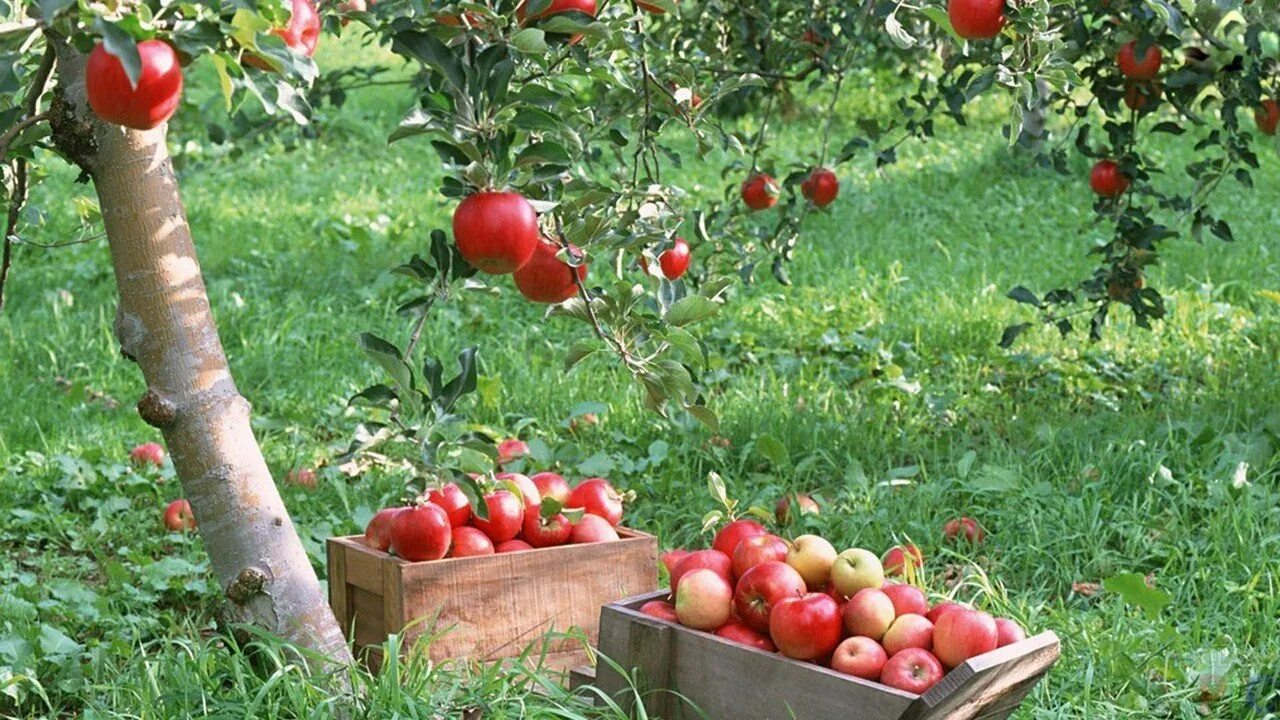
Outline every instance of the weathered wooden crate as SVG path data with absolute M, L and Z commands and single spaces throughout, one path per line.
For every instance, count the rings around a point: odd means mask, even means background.
M 429 655 L 433 660 L 460 659 L 488 661 L 519 656 L 528 649 L 542 660 L 543 668 L 565 669 L 588 660 L 588 650 L 580 638 L 554 636 L 580 629 L 593 645 L 597 640 L 601 605 L 657 588 L 658 551 L 656 537 L 619 527 L 620 541 L 570 545 L 521 552 L 423 562 L 410 562 L 365 546 L 362 535 L 330 538 L 327 545 L 330 602 L 336 617 L 360 653 L 375 670 L 380 664 L 380 646 L 389 633 L 401 633 L 406 652 L 423 634 L 431 638 Z
M 920 696 L 729 641 L 642 614 L 637 609 L 647 601 L 665 597 L 665 590 L 608 604 L 601 609 L 598 662 L 593 673 L 590 667 L 575 668 L 570 675 L 574 686 L 591 682 L 630 709 L 637 699 L 631 683 L 605 661 L 609 657 L 625 671 L 637 670 L 638 689 L 650 716 L 668 719 L 704 717 L 717 720 L 997 720 L 1008 717 L 1059 657 L 1059 641 L 1054 633 L 1046 632 L 972 659 L 949 673 L 938 684 Z

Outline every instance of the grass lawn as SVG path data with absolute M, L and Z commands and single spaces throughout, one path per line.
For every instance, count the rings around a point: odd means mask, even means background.
M 672 424 L 645 412 L 628 378 L 604 357 L 562 374 L 563 351 L 585 328 L 565 319 L 546 321 L 505 282 L 501 297 L 474 294 L 436 314 L 422 346 L 442 358 L 475 343 L 483 357 L 481 390 L 463 408 L 476 421 L 544 440 L 568 475 L 603 474 L 638 494 L 627 522 L 659 534 L 665 547 L 700 543 L 700 517 L 714 507 L 704 485 L 715 470 L 744 503 L 769 504 L 784 490 L 813 491 L 825 504 L 815 527 L 834 542 L 881 550 L 908 536 L 927 553 L 931 589 L 981 603 L 1063 639 L 1063 659 L 1020 710 L 1017 718 L 1266 717 L 1266 677 L 1280 686 L 1280 305 L 1258 292 L 1280 289 L 1280 245 L 1276 240 L 1280 162 L 1265 148 L 1254 192 L 1228 185 L 1217 199 L 1239 242 L 1174 240 L 1149 284 L 1168 292 L 1172 315 L 1150 332 L 1132 327 L 1121 309 L 1098 345 L 1033 328 L 1011 352 L 995 346 L 1004 325 L 1032 318 L 1002 295 L 1017 283 L 1041 290 L 1081 278 L 1092 268 L 1086 250 L 1105 230 L 1094 225 L 1082 159 L 1074 179 L 1033 167 L 1004 148 L 996 107 L 968 129 L 944 126 L 937 141 L 903 148 L 901 162 L 877 173 L 868 157 L 840 171 L 843 192 L 830 214 L 810 218 L 786 289 L 771 282 L 736 289 L 718 317 L 703 326 L 724 447 L 697 424 Z M 213 628 L 219 597 L 199 539 L 162 532 L 159 510 L 181 492 L 171 473 L 139 473 L 124 462 L 131 445 L 160 438 L 132 410 L 143 384 L 112 338 L 114 287 L 103 241 L 54 250 L 20 247 L 0 330 L 0 462 L 0 716 L 323 717 L 326 689 L 301 681 L 268 639 L 246 656 Z M 409 287 L 386 270 L 425 248 L 428 231 L 446 227 L 453 205 L 438 194 L 439 162 L 425 141 L 387 147 L 384 139 L 410 101 L 401 87 L 363 89 L 292 152 L 270 144 L 188 165 L 181 180 L 222 338 L 269 461 L 281 479 L 291 467 L 326 463 L 345 446 L 362 414 L 347 409 L 347 397 L 379 376 L 353 343 L 363 329 L 403 341 L 408 326 L 392 312 Z M 589 710 L 536 677 L 417 665 L 400 677 L 368 678 L 370 717 L 458 717 L 467 708 L 483 708 L 485 718 L 578 717 Z M 314 491 L 289 485 L 282 491 L 321 573 L 324 537 L 358 532 L 372 511 L 402 494 L 404 477 L 380 471 L 349 479 L 329 466 Z M 71 200 L 91 193 L 63 168 L 40 189 L 52 241 L 74 225 Z M 990 533 L 977 551 L 943 544 L 941 525 L 960 514 L 976 517 Z M 807 157 L 816 127 L 799 119 L 784 128 L 771 149 L 781 160 Z M 1090 584 L 1132 573 L 1148 576 L 1161 593 L 1104 591 Z M 889 106 L 883 90 L 854 91 L 842 111 L 849 116 Z M 321 52 L 322 68 L 369 58 L 350 42 Z M 712 168 L 681 170 L 710 199 L 723 189 Z M 1194 140 L 1159 140 L 1156 157 L 1182 163 Z M 570 429 L 572 417 L 597 411 L 600 425 Z

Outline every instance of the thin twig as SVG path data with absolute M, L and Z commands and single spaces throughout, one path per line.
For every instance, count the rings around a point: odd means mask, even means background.
M 15 181 L 13 194 L 9 204 L 7 222 L 3 242 L 3 250 L 0 256 L 0 311 L 3 310 L 5 302 L 4 290 L 11 269 L 13 240 L 21 211 L 26 200 L 27 188 L 27 161 L 23 158 L 19 158 L 13 164 Z
M 411 333 L 410 339 L 404 353 L 403 359 L 407 364 L 411 359 L 414 351 L 418 343 L 426 321 L 429 314 L 429 307 L 428 311 L 421 314 L 415 324 Z
M 837 73 L 831 100 L 828 105 L 826 123 L 824 130 L 820 154 L 819 167 L 825 166 L 827 152 L 829 139 L 835 113 L 835 107 L 839 98 L 844 78 L 843 73 Z
M 0 252 L 0 312 L 4 307 L 5 301 L 4 290 L 12 267 L 12 249 L 21 212 L 26 201 L 28 189 L 27 162 L 25 158 L 18 158 L 13 162 L 14 188 L 9 204 L 3 241 L 3 248 Z M 56 59 L 52 46 L 47 45 L 40 64 L 32 77 L 32 83 L 23 104 L 24 117 L 0 137 L 0 159 L 7 154 L 9 145 L 24 128 L 47 119 L 48 113 L 37 113 L 40 99 L 45 90 L 54 67 Z
M 49 112 L 43 112 L 23 118 L 17 122 L 7 130 L 0 136 L 0 157 L 5 156 L 11 143 L 22 131 L 31 126 L 49 119 Z
M 585 285 L 576 268 L 571 267 L 570 272 L 580 297 L 584 304 L 589 321 L 598 337 L 617 353 L 629 370 L 639 372 L 643 366 L 629 353 L 621 342 L 605 330 L 594 310 L 591 294 Z M 562 221 L 558 216 L 556 220 L 556 237 L 560 247 L 566 250 L 571 256 L 575 254 L 564 234 Z

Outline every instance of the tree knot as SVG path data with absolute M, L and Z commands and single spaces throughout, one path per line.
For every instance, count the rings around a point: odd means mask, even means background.
M 226 595 L 231 601 L 239 605 L 244 605 L 254 597 L 263 593 L 268 577 L 261 569 L 254 567 L 247 567 L 242 570 L 226 589 Z
M 137 404 L 137 410 L 142 419 L 150 425 L 162 430 L 172 424 L 176 416 L 176 408 L 173 403 L 153 390 L 148 389 Z

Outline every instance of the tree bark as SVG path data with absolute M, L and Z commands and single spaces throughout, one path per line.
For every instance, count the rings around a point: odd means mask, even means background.
M 231 620 L 256 625 L 339 663 L 350 663 L 351 655 L 277 489 L 250 426 L 250 405 L 236 389 L 216 328 L 175 175 L 165 142 L 166 126 L 150 131 L 132 131 L 98 121 L 87 106 L 83 78 L 85 57 L 63 42 L 58 53 L 58 90 L 51 122 L 57 147 L 92 178 L 99 199 L 119 294 L 115 330 L 123 354 L 137 363 L 148 387 L 137 407 L 142 418 L 162 432 L 217 577 L 228 598 Z

